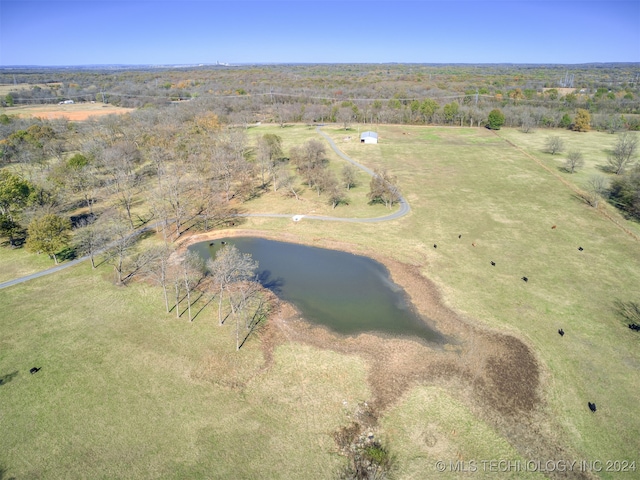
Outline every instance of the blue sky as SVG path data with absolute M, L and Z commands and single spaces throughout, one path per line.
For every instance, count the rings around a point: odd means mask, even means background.
M 548 0 L 526 1 L 430 1 L 424 0 L 402 1 L 298 0 L 293 1 L 139 0 L 80 0 L 62 1 L 0 0 L 0 66 L 17 65 L 157 64 L 240 63 L 283 63 L 287 62 L 322 63 L 545 63 L 640 62 L 640 0 L 576 1 Z

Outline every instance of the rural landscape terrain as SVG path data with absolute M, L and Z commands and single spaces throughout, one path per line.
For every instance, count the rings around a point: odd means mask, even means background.
M 43 478 L 563 478 L 638 478 L 640 467 L 640 221 L 640 64 L 554 65 L 293 64 L 151 68 L 0 68 L 0 479 Z M 204 260 L 187 248 L 197 243 L 250 236 L 342 251 L 378 260 L 424 321 L 442 336 L 440 342 L 368 331 L 348 336 L 307 320 L 299 307 L 278 297 L 278 289 L 261 279 L 251 258 L 226 244 L 213 259 Z M 361 143 L 362 132 L 376 132 L 378 143 Z M 30 278 L 55 266 L 60 270 Z

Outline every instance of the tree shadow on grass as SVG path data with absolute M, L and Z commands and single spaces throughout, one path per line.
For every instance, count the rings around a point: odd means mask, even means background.
M 8 474 L 8 472 L 5 466 L 4 465 L 0 465 L 0 480 L 16 480 L 16 478 L 12 476 L 7 476 Z
M 14 371 L 14 372 L 1 376 L 0 377 L 0 386 L 2 386 L 8 383 L 14 379 L 18 374 L 19 373 L 18 371 Z M 2 478 L 0 475 L 0 479 Z
M 71 247 L 67 247 L 56 254 L 56 256 L 59 262 L 64 261 L 69 261 L 73 260 L 77 258 L 77 254 L 76 249 Z

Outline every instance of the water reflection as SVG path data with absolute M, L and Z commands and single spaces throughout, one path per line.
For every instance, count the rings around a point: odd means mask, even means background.
M 309 321 L 326 326 L 339 333 L 350 335 L 365 332 L 377 332 L 399 336 L 416 336 L 431 341 L 440 341 L 444 338 L 429 327 L 415 311 L 403 290 L 390 279 L 389 273 L 383 265 L 369 258 L 344 252 L 252 237 L 236 237 L 195 244 L 189 248 L 208 258 L 213 258 L 224 242 L 236 246 L 241 253 L 250 253 L 259 263 L 258 279 L 263 286 L 271 290 L 279 297 L 295 305 Z

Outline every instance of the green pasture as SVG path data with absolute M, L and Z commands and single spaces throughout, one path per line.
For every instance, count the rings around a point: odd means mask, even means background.
M 0 387 L 0 470 L 9 478 L 332 478 L 344 459 L 336 454 L 331 432 L 348 423 L 357 403 L 371 398 L 366 381 L 367 366 L 362 359 L 292 343 L 276 347 L 273 364 L 266 368 L 257 336 L 237 354 L 230 326 L 217 327 L 216 307 L 205 307 L 192 323 L 165 314 L 160 289 L 143 284 L 115 287 L 108 265 L 94 271 L 87 264 L 0 291 L 0 376 L 7 379 Z M 628 329 L 614 311 L 614 300 L 640 301 L 640 242 L 582 200 L 573 191 L 603 162 L 602 153 L 614 139 L 609 134 L 556 132 L 582 148 L 588 165 L 574 176 L 557 170 L 560 158 L 542 152 L 547 131 L 524 134 L 514 130 L 489 131 L 482 128 L 378 126 L 379 145 L 361 145 L 356 133 L 328 125 L 324 129 L 350 157 L 369 167 L 389 169 L 412 207 L 409 216 L 376 225 L 259 218 L 244 219 L 240 227 L 295 235 L 307 241 L 334 240 L 414 265 L 438 286 L 444 302 L 474 324 L 515 335 L 532 347 L 542 367 L 542 410 L 556 439 L 575 460 L 640 460 L 640 416 L 636 415 L 640 385 L 640 335 Z M 435 462 L 462 459 L 526 459 L 460 399 L 443 387 L 426 385 L 414 388 L 380 419 L 381 436 L 397 459 L 397 478 L 428 478 L 436 475 Z M 332 209 L 310 191 L 300 201 L 270 192 L 243 205 L 248 211 L 339 215 L 350 217 L 385 215 L 388 209 L 366 205 L 367 177 L 349 205 Z M 285 148 L 321 136 L 307 126 L 249 128 L 249 137 L 274 132 L 283 138 Z M 32 269 L 39 266 L 29 253 L 1 248 L 0 277 Z M 599 473 L 604 478 L 635 478 L 633 474 Z M 330 153 L 331 167 L 339 171 L 342 160 Z M 597 402 L 597 414 L 588 411 L 587 401 Z M 43 367 L 35 376 L 28 373 L 32 366 Z M 638 227 L 616 216 L 630 230 Z M 444 472 L 444 478 L 457 478 L 456 472 Z
M 35 255 L 29 254 L 22 248 L 15 249 L 8 247 L 8 241 L 4 246 L 0 247 L 0 283 L 27 275 L 50 268 L 56 265 L 47 255 Z

